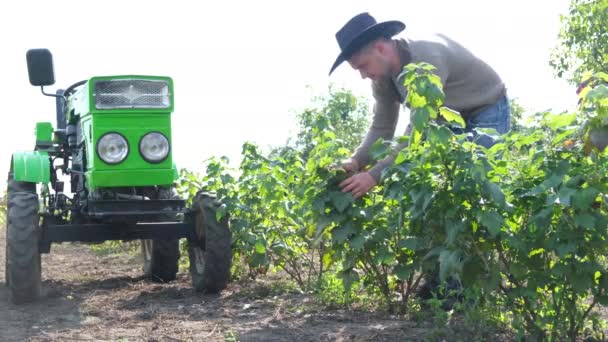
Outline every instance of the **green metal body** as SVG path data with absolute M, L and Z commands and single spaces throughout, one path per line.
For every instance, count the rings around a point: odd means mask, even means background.
M 135 186 L 170 185 L 177 179 L 177 170 L 173 162 L 171 150 L 166 159 L 160 163 L 155 164 L 145 161 L 139 152 L 139 143 L 143 135 L 152 131 L 159 132 L 166 136 L 171 146 L 171 114 L 174 107 L 172 79 L 165 77 L 160 77 L 125 75 L 118 76 L 93 77 L 75 94 L 69 98 L 67 105 L 67 122 L 75 122 L 79 117 L 86 148 L 86 180 L 88 188 Z M 133 78 L 169 81 L 170 101 L 170 107 L 165 109 L 95 109 L 93 90 L 95 81 L 100 80 L 120 79 L 122 78 Z M 129 146 L 129 154 L 123 162 L 113 165 L 107 164 L 98 157 L 96 146 L 98 140 L 105 134 L 110 132 L 119 133 L 125 137 Z
M 35 130 L 36 138 L 36 145 L 52 145 L 53 141 L 53 128 L 51 122 L 38 122 L 36 125 L 36 132 Z
M 160 76 L 126 75 L 92 77 L 78 90 L 69 96 L 66 105 L 66 120 L 70 123 L 75 123 L 80 119 L 80 134 L 84 139 L 86 154 L 86 183 L 89 190 L 105 187 L 120 187 L 170 185 L 178 179 L 178 172 L 172 158 L 172 151 L 170 150 L 168 157 L 160 163 L 151 163 L 144 160 L 139 151 L 139 141 L 148 132 L 161 132 L 167 139 L 172 147 L 171 130 L 171 114 L 174 109 L 173 82 L 171 78 Z M 170 106 L 166 108 L 141 108 L 97 109 L 94 102 L 94 82 L 101 80 L 128 79 L 131 78 L 168 81 L 169 86 Z M 41 183 L 50 183 L 50 159 L 45 150 L 54 144 L 53 125 L 48 122 L 40 122 L 36 124 L 36 151 L 21 151 L 13 154 L 13 166 L 15 180 Z M 102 136 L 110 132 L 119 133 L 125 137 L 129 146 L 129 153 L 126 159 L 119 164 L 109 165 L 97 156 L 97 143 Z
M 12 154 L 12 162 L 13 176 L 15 180 L 20 181 L 38 183 L 46 183 L 50 182 L 50 160 L 47 152 L 35 151 L 19 151 Z

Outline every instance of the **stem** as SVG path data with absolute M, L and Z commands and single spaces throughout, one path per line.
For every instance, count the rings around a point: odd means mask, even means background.
M 561 313 L 561 311 L 562 307 L 560 302 L 556 295 L 555 290 L 556 289 L 553 289 L 552 294 L 553 305 L 556 311 L 555 320 L 557 322 L 561 321 L 559 320 Z M 555 336 L 557 335 L 557 331 L 558 325 L 554 323 L 552 330 L 552 335 Z
M 571 332 L 570 337 L 572 341 L 575 341 L 578 334 L 578 331 L 582 329 L 582 327 L 588 316 L 597 303 L 597 296 L 594 296 L 592 302 L 589 307 L 585 311 L 579 323 L 575 325 L 574 329 L 575 330 Z
M 385 278 L 382 273 L 378 269 L 374 263 L 370 262 L 362 262 L 363 265 L 369 273 L 374 274 L 377 280 L 379 281 L 382 292 L 390 308 L 392 308 L 390 301 L 390 290 L 387 282 Z M 365 252 L 367 261 L 372 259 L 368 252 Z
M 527 323 L 539 333 L 542 334 L 542 329 L 536 324 L 537 316 L 530 303 L 527 297 L 523 297 L 524 305 L 524 316 Z M 499 258 L 506 268 L 507 270 L 509 264 L 504 254 L 504 251 L 501 244 L 497 243 L 496 245 L 498 250 Z M 510 274 L 508 274 L 509 281 L 514 284 L 518 288 L 522 288 L 521 284 Z M 501 283 L 500 288 L 509 299 L 508 290 Z
M 408 278 L 407 282 L 405 283 L 402 289 L 402 305 L 405 306 L 407 305 L 408 300 L 410 293 L 411 288 L 414 275 L 413 271 Z
M 413 278 L 414 275 L 413 272 L 408 281 L 407 293 L 406 291 L 405 297 L 404 304 L 407 304 L 407 300 L 409 299 L 411 292 L 411 290 L 416 289 L 423 276 L 423 275 L 421 272 L 416 279 L 413 284 L 411 282 Z
M 298 270 L 297 269 L 296 265 L 293 264 L 294 261 L 290 258 L 286 260 L 286 264 L 281 265 L 275 261 L 277 261 L 277 260 L 272 254 L 268 254 L 274 264 L 279 264 L 282 269 L 293 279 L 297 282 L 298 286 L 303 290 L 307 290 L 305 288 L 305 284 L 299 272 L 295 271 L 292 271 L 294 270 Z M 289 267 L 285 266 L 289 264 Z M 293 270 L 289 270 L 292 268 Z
M 523 297 L 524 303 L 524 307 L 522 308 L 523 310 L 524 318 L 528 326 L 532 327 L 538 331 L 540 331 L 540 329 L 536 326 L 535 322 L 537 317 L 526 308 L 527 304 L 527 299 Z M 510 297 L 509 297 L 508 293 L 508 289 L 506 288 L 501 284 L 499 287 L 503 293 L 511 303 L 512 301 L 514 306 L 516 305 Z
M 320 282 L 322 276 L 324 271 L 323 267 L 324 267 L 323 259 L 324 251 L 324 247 L 325 247 L 323 243 L 321 243 L 318 250 L 319 254 L 319 269 L 318 280 L 316 281 Z
M 575 296 L 573 296 L 570 301 L 570 307 L 574 309 L 570 311 L 570 318 L 568 335 L 573 342 L 576 341 L 577 330 L 576 317 L 576 301 Z

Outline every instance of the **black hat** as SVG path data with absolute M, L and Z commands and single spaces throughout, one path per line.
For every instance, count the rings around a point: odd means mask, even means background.
M 345 61 L 370 42 L 377 38 L 382 37 L 390 38 L 405 29 L 405 24 L 399 21 L 387 21 L 378 23 L 369 13 L 363 12 L 350 19 L 336 34 L 336 39 L 341 50 L 341 52 L 331 68 L 329 74 L 331 75 L 335 68 Z

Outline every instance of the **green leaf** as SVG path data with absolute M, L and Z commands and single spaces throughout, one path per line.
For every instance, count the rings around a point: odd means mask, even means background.
M 558 129 L 572 124 L 576 118 L 576 113 L 572 113 L 568 114 L 551 114 L 545 118 L 544 123 L 548 126 L 554 131 Z
M 440 279 L 443 283 L 449 276 L 453 276 L 458 277 L 462 270 L 464 264 L 460 257 L 460 252 L 456 250 L 452 251 L 450 250 L 445 250 L 440 253 L 439 258 L 440 274 Z
M 370 153 L 373 160 L 378 160 L 382 158 L 387 155 L 390 151 L 389 147 L 382 138 L 378 138 L 373 144 L 370 148 Z
M 411 274 L 412 272 L 412 268 L 408 265 L 397 265 L 399 266 L 395 267 L 394 272 L 397 278 L 401 280 L 407 280 Z
M 488 231 L 492 237 L 496 237 L 500 231 L 502 226 L 504 225 L 504 219 L 499 213 L 494 210 L 490 209 L 491 210 L 483 211 L 478 216 L 478 221 L 488 228 Z
M 541 254 L 546 251 L 545 250 L 544 248 L 538 248 L 536 249 L 535 249 L 529 252 L 528 257 L 531 257 L 536 255 Z
M 445 228 L 447 232 L 446 242 L 449 246 L 450 245 L 454 244 L 459 234 L 464 230 L 465 226 L 463 222 L 457 222 L 455 223 L 451 222 L 453 223 L 448 223 Z
M 426 260 L 431 258 L 435 256 L 439 256 L 445 249 L 446 251 L 446 247 L 442 246 L 437 246 L 430 250 L 423 258 L 423 260 Z
M 571 200 L 574 195 L 576 191 L 577 190 L 566 187 L 562 187 L 558 193 L 560 205 L 561 204 L 565 206 L 570 206 L 571 204 Z
M 415 251 L 419 249 L 419 248 L 423 246 L 423 240 L 420 238 L 415 237 L 411 237 L 404 240 L 399 241 L 398 243 L 398 247 L 401 248 L 406 248 L 410 250 Z
M 325 210 L 325 204 L 326 198 L 324 197 L 319 197 L 321 196 L 314 198 L 314 199 L 312 203 L 312 207 L 316 213 L 323 214 Z
M 353 202 L 353 198 L 351 194 L 350 193 L 346 193 L 339 191 L 332 191 L 330 194 L 330 198 L 332 202 L 336 209 L 340 212 L 344 212 L 345 209 Z
M 316 228 L 315 233 L 316 237 L 322 235 L 326 227 L 327 227 L 333 223 L 333 219 L 329 216 L 320 216 L 317 221 L 315 228 Z
M 490 272 L 489 277 L 485 282 L 484 286 L 485 290 L 490 291 L 492 291 L 497 290 L 501 283 L 501 274 L 499 270 L 497 269 L 490 269 Z
M 551 269 L 551 274 L 557 277 L 563 277 L 568 271 L 568 270 L 564 265 L 560 263 L 561 264 L 555 264 Z
M 603 85 L 599 85 L 587 93 L 587 99 L 590 100 L 595 101 L 608 98 L 608 87 L 607 87 Z
M 400 150 L 402 151 L 399 151 L 395 159 L 394 164 L 397 165 L 401 164 L 402 163 L 406 160 L 406 154 L 405 150 Z
M 594 202 L 599 192 L 598 190 L 592 187 L 588 187 L 574 194 L 573 199 L 573 203 L 575 208 L 582 209 L 586 209 L 590 208 L 592 203 Z
M 394 253 L 386 246 L 380 246 L 374 258 L 374 263 L 379 264 L 390 265 L 395 259 Z
M 323 255 L 322 259 L 323 261 L 323 265 L 325 268 L 329 268 L 333 263 L 333 255 L 332 251 L 329 251 L 324 254 Z
M 256 253 L 263 254 L 266 252 L 266 249 L 264 245 L 261 241 L 257 241 L 255 244 L 255 249 Z
M 414 128 L 419 131 L 422 131 L 426 126 L 427 125 L 430 118 L 430 110 L 429 108 L 425 106 L 426 107 L 417 108 L 412 111 L 412 121 L 414 124 Z
M 365 242 L 365 240 L 362 236 L 358 235 L 360 236 L 356 236 L 349 241 L 349 244 L 353 250 L 363 250 Z
M 575 224 L 583 228 L 593 228 L 595 225 L 596 221 L 595 217 L 589 214 L 583 214 L 579 215 L 576 215 L 574 218 Z
M 442 82 L 432 78 L 435 75 L 430 75 L 431 82 L 426 84 L 425 91 L 422 95 L 427 97 L 427 100 L 431 103 L 436 107 L 438 107 L 442 105 L 445 97 L 444 93 L 440 87 Z M 437 116 L 437 113 L 433 113 L 432 117 L 434 120 Z
M 348 239 L 350 235 L 355 234 L 355 231 L 352 222 L 346 222 L 346 223 L 333 229 L 332 231 L 332 235 L 333 241 L 340 244 L 347 240 Z
M 558 245 L 556 249 L 557 256 L 561 258 L 562 257 L 564 257 L 569 254 L 575 252 L 577 248 L 576 243 L 572 242 L 567 242 L 569 243 L 563 243 Z
M 455 123 L 458 127 L 465 128 L 466 126 L 465 122 L 460 113 L 449 108 L 445 107 L 441 107 L 440 110 L 441 116 L 447 121 L 451 123 Z
M 483 273 L 483 263 L 478 256 L 473 256 L 466 261 L 463 266 L 462 279 L 464 285 L 468 287 L 473 286 L 475 283 Z
M 530 221 L 534 223 L 539 227 L 544 227 L 548 225 L 553 214 L 553 206 L 549 206 L 543 209 L 531 218 Z
M 407 102 L 410 103 L 412 108 L 421 108 L 427 105 L 427 101 L 426 101 L 425 97 L 422 96 L 415 92 L 409 91 L 407 97 Z
M 430 140 L 444 146 L 447 146 L 450 140 L 450 139 L 454 134 L 451 130 L 446 127 L 442 126 L 440 126 L 435 129 L 430 130 L 429 135 Z
M 354 283 L 355 283 L 359 280 L 359 276 L 357 272 L 356 272 L 352 269 L 348 269 L 341 271 L 338 275 L 338 277 L 342 279 L 343 285 L 346 290 L 350 290 L 350 289 Z
M 601 296 L 596 296 L 597 300 L 598 298 L 598 303 L 599 303 L 605 306 L 608 305 L 608 295 L 599 295 Z
M 504 207 L 506 203 L 505 196 L 501 188 L 496 184 L 492 182 L 488 181 L 486 181 L 483 185 L 483 189 L 486 195 L 490 197 L 493 201 L 497 203 L 502 207 Z
M 585 293 L 593 286 L 592 279 L 587 277 L 578 275 L 579 276 L 575 275 L 571 277 L 569 277 L 572 286 L 575 291 L 580 294 Z
M 518 263 L 513 263 L 509 265 L 509 271 L 513 276 L 516 279 L 521 279 L 525 276 L 526 272 L 526 268 L 520 264 Z

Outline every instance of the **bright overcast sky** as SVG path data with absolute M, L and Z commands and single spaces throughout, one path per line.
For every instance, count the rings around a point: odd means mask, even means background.
M 567 12 L 568 0 L 497 0 L 353 1 L 172 1 L 4 1 L 0 6 L 0 30 L 2 37 L 0 72 L 4 126 L 0 148 L 2 180 L 6 177 L 12 151 L 18 149 L 33 149 L 35 121 L 55 121 L 54 99 L 41 95 L 39 89 L 29 85 L 25 56 L 27 49 L 45 47 L 53 52 L 56 84 L 48 88 L 49 92 L 96 75 L 129 74 L 169 75 L 175 81 L 175 111 L 173 115 L 174 159 L 179 167 L 195 167 L 210 156 L 227 155 L 236 162 L 243 142 L 250 141 L 263 146 L 283 144 L 293 133 L 293 113 L 307 104 L 311 96 L 308 85 L 317 93 L 324 92 L 330 82 L 351 88 L 358 95 L 370 97 L 369 82 L 363 80 L 345 63 L 329 78 L 328 71 L 339 51 L 334 34 L 351 16 L 367 10 L 379 20 L 399 19 L 406 23 L 405 35 L 415 32 L 442 32 L 461 42 L 494 67 L 506 82 L 510 96 L 532 110 L 552 109 L 558 111 L 571 108 L 575 103 L 574 89 L 564 81 L 555 79 L 548 64 L 550 50 L 554 47 L 560 24 L 559 15 Z M 402 115 L 399 126 L 404 127 L 407 115 Z

